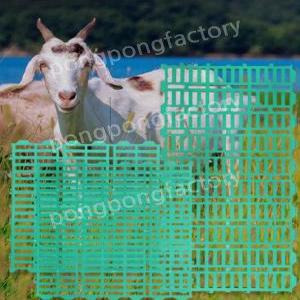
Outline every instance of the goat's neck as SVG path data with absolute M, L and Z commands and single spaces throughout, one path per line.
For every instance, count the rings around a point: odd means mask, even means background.
M 102 128 L 107 129 L 109 125 L 110 117 L 110 107 L 106 105 L 99 99 L 95 97 L 94 93 L 88 89 L 83 93 L 81 94 L 82 96 L 78 105 L 71 112 L 65 113 L 61 112 L 57 107 L 58 123 L 61 136 L 65 139 L 76 139 L 82 141 L 80 142 L 89 142 L 94 139 L 93 134 L 85 141 L 85 137 L 86 137 L 84 133 L 88 132 L 92 133 L 96 128 Z
M 67 113 L 65 113 L 61 112 L 57 107 L 58 125 L 59 123 L 60 132 L 63 137 L 64 138 L 74 136 L 78 138 L 78 134 L 82 131 L 85 130 L 84 125 L 84 99 L 82 99 L 76 107 L 71 111 Z

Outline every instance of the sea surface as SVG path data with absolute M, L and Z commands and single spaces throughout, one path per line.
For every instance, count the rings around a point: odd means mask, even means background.
M 108 59 L 107 64 L 113 76 L 118 78 L 132 76 L 153 70 L 158 68 L 163 64 L 171 65 L 183 63 L 190 64 L 196 64 L 203 65 L 207 64 L 218 65 L 244 65 L 242 64 L 264 66 L 271 64 L 278 65 L 292 65 L 295 69 L 297 73 L 297 78 L 295 87 L 297 91 L 300 91 L 300 59 L 286 58 L 252 58 L 210 58 L 188 57 L 156 57 L 148 57 L 124 58 L 112 64 Z M 30 59 L 30 57 L 0 57 L 0 84 L 7 83 L 15 83 L 20 81 L 26 65 Z

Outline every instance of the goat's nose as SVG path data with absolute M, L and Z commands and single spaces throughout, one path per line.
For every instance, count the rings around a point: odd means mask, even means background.
M 62 91 L 60 93 L 59 91 L 59 95 L 58 93 L 60 99 L 65 102 L 68 101 L 69 101 L 73 100 L 76 96 L 76 92 Z

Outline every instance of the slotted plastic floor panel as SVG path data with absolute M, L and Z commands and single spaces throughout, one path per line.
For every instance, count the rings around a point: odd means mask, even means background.
M 181 162 L 192 162 L 195 181 L 193 195 L 193 290 L 210 292 L 223 291 L 268 291 L 272 292 L 291 291 L 297 282 L 292 269 L 296 259 L 293 251 L 293 243 L 295 236 L 293 225 L 295 210 L 292 201 L 295 191 L 293 180 L 295 169 L 293 158 L 295 143 L 293 136 L 295 125 L 293 110 L 296 98 L 292 88 L 295 81 L 295 72 L 291 67 L 279 66 L 256 67 L 242 66 L 163 66 L 165 73 L 165 80 L 162 84 L 164 103 L 161 109 L 166 122 L 161 134 L 165 137 L 165 152 L 166 158 Z
M 190 297 L 191 290 L 204 292 L 233 291 L 250 292 L 254 291 L 273 292 L 291 291 L 297 282 L 292 270 L 296 259 L 293 251 L 295 209 L 291 201 L 296 191 L 293 182 L 295 167 L 293 159 L 295 119 L 293 115 L 295 73 L 291 67 L 207 66 L 164 66 L 165 80 L 162 84 L 164 99 L 162 110 L 166 126 L 161 130 L 166 142 L 162 150 L 155 144 L 131 145 L 127 144 L 109 145 L 98 143 L 92 145 L 66 144 L 61 149 L 49 141 L 39 145 L 21 141 L 13 145 L 12 165 L 11 271 L 22 269 L 34 272 L 38 295 L 43 299 L 83 297 L 87 299 L 105 298 L 114 299 L 128 297 L 135 299 L 150 297 L 157 299 L 172 297 L 179 299 Z M 192 189 L 191 194 L 181 194 L 182 184 L 188 184 Z
M 124 297 L 139 299 L 145 297 L 186 299 L 191 295 L 192 209 L 188 186 L 192 179 L 190 166 L 162 162 L 160 146 L 150 143 L 139 145 L 130 145 L 126 143 L 111 145 L 96 143 L 89 146 L 72 143 L 64 144 L 62 148 L 49 142 L 34 144 L 23 141 L 13 145 L 12 154 L 13 173 L 12 194 L 12 217 L 11 270 L 26 269 L 34 272 L 38 295 L 43 299 L 58 297 L 69 299 L 80 297 L 91 299 L 102 298 L 117 299 Z M 186 184 L 185 193 L 179 192 Z

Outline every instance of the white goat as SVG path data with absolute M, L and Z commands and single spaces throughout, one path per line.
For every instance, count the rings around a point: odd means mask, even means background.
M 37 25 L 45 41 L 40 53 L 32 58 L 27 66 L 21 82 L 6 89 L 2 92 L 22 90 L 32 82 L 36 72 L 40 70 L 44 76 L 44 81 L 51 98 L 54 102 L 57 112 L 58 120 L 54 133 L 55 139 L 63 142 L 70 139 L 77 139 L 82 142 L 90 142 L 94 140 L 103 140 L 109 143 L 115 143 L 121 140 L 126 140 L 132 143 L 139 143 L 145 140 L 152 140 L 158 143 L 162 143 L 160 132 L 161 126 L 160 109 L 163 100 L 160 88 L 161 83 L 164 79 L 164 74 L 162 70 L 157 70 L 134 77 L 117 80 L 112 77 L 102 60 L 90 50 L 84 41 L 95 24 L 95 18 L 75 36 L 66 43 L 55 37 L 39 18 Z M 98 78 L 89 79 L 89 75 L 92 70 L 96 71 Z M 215 101 L 213 95 L 208 101 Z M 222 126 L 220 122 L 220 133 L 222 133 Z M 203 92 L 203 99 L 207 98 Z M 206 78 L 206 74 L 202 73 L 203 77 Z M 209 76 L 214 76 L 212 71 Z

